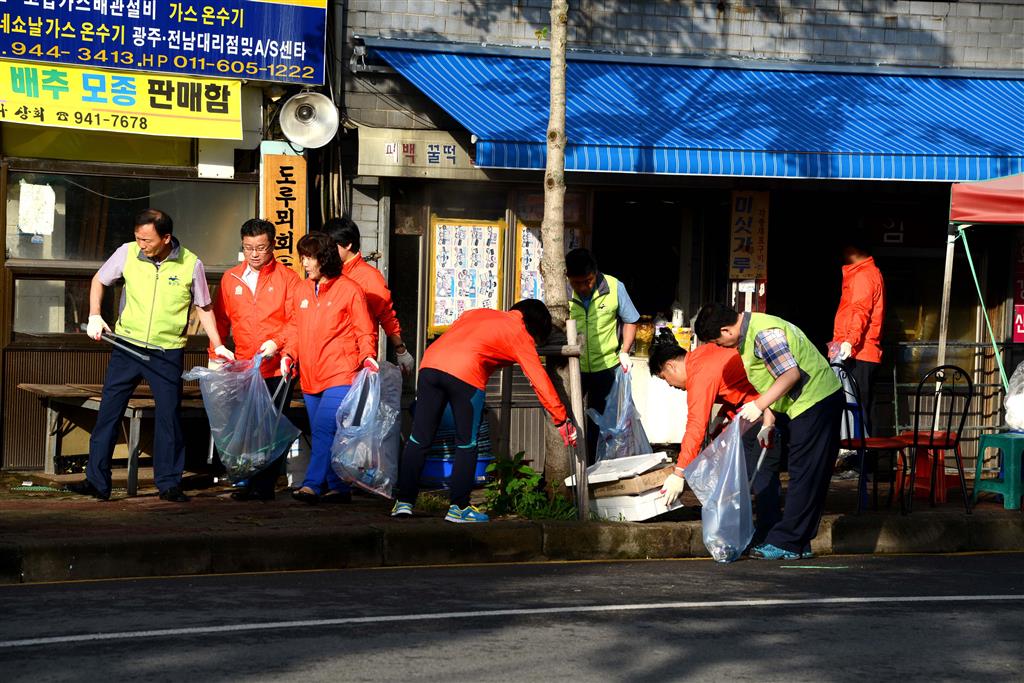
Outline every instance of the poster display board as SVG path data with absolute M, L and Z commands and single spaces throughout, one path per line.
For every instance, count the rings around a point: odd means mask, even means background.
M 277 227 L 273 253 L 278 261 L 296 271 L 302 277 L 306 277 L 296 250 L 297 242 L 306 234 L 307 216 L 307 176 L 306 161 L 303 156 L 269 154 L 263 156 L 262 181 L 263 216 Z
M 430 243 L 431 247 L 428 334 L 432 336 L 443 333 L 464 311 L 477 308 L 501 309 L 502 305 L 502 268 L 503 246 L 506 228 L 506 221 L 479 221 L 463 219 L 446 219 L 432 215 L 431 220 Z
M 4 58 L 104 68 L 320 85 L 324 83 L 324 55 L 327 0 L 3 0 L 0 4 L 0 53 Z
M 61 65 L 34 64 L 0 59 L 0 121 L 80 130 L 117 132 L 147 135 L 241 140 L 242 136 L 241 81 L 233 80 L 112 71 Z
M 517 272 L 515 283 L 514 299 L 534 298 L 544 302 L 544 288 L 541 267 L 543 248 L 540 223 L 525 223 L 518 220 L 516 230 L 516 256 Z M 564 244 L 565 252 L 585 246 L 583 228 L 567 226 L 565 230 Z
M 769 192 L 733 191 L 731 199 L 731 226 L 729 260 L 729 278 L 735 280 L 761 280 L 767 278 L 767 250 L 769 207 Z

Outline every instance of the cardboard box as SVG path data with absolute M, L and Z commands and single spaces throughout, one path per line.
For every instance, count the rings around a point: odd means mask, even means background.
M 591 487 L 591 494 L 593 498 L 606 498 L 615 496 L 634 495 L 644 493 L 661 485 L 669 474 L 674 470 L 672 465 L 663 468 L 651 471 L 641 475 L 608 483 L 598 484 Z
M 656 453 L 639 455 L 600 461 L 587 468 L 587 480 L 590 485 L 613 482 L 643 474 L 672 461 L 664 451 Z M 565 485 L 569 487 L 575 486 L 575 477 L 571 476 L 565 479 Z

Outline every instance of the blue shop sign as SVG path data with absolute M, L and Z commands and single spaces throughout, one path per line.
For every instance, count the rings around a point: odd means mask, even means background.
M 133 70 L 319 85 L 324 82 L 326 0 L 7 0 L 0 2 L 0 58 Z

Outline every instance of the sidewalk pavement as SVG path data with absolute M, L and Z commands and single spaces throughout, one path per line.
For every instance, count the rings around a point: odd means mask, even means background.
M 222 487 L 197 491 L 189 504 L 160 502 L 154 489 L 142 489 L 139 497 L 127 498 L 118 491 L 109 503 L 66 494 L 10 491 L 25 479 L 44 484 L 37 475 L 0 475 L 0 583 L 129 578 L 133 577 L 367 567 L 509 562 L 707 557 L 701 535 L 699 508 L 689 492 L 684 509 L 672 513 L 674 521 L 643 523 L 501 520 L 473 526 L 444 523 L 441 509 L 399 521 L 389 518 L 390 502 L 375 497 L 357 496 L 351 505 L 310 506 L 293 501 L 285 492 L 272 502 L 235 502 Z M 951 490 L 949 504 L 932 509 L 926 501 L 915 502 L 915 512 L 905 517 L 894 508 L 853 515 L 854 482 L 834 482 L 829 508 L 813 547 L 818 554 L 883 553 L 921 553 L 1024 550 L 1024 513 L 1003 510 L 999 503 L 985 502 L 971 515 L 965 515 L 958 495 Z

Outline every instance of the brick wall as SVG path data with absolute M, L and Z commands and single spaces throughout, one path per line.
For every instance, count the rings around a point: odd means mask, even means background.
M 869 64 L 969 68 L 1020 68 L 1024 63 L 1024 0 L 937 2 L 913 0 L 630 0 L 571 0 L 570 48 L 620 52 L 630 54 L 705 56 L 801 61 L 835 64 Z M 547 45 L 534 33 L 548 25 L 548 0 L 349 0 L 348 28 L 351 33 L 374 36 L 525 46 Z M 346 78 L 347 107 L 351 118 L 373 125 L 405 128 L 446 127 L 449 122 L 425 98 L 398 78 Z

